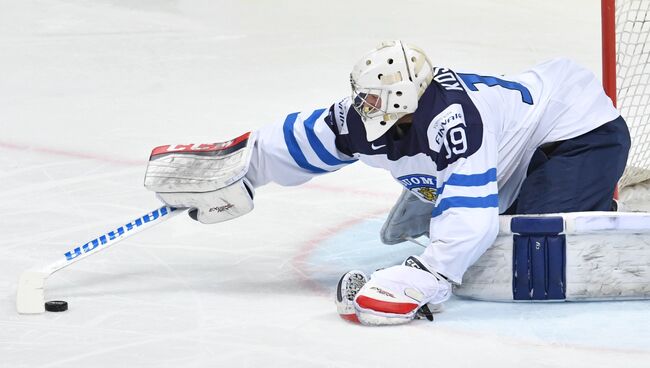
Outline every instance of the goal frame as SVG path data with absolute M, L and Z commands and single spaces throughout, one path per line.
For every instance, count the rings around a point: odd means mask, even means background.
M 601 22 L 602 44 L 602 80 L 604 89 L 606 93 L 610 98 L 615 106 L 617 105 L 617 92 L 616 73 L 617 69 L 616 60 L 616 52 L 615 7 L 616 0 L 601 0 Z

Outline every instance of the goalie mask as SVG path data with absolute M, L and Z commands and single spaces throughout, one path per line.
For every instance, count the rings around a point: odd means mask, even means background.
M 402 116 L 412 113 L 417 109 L 419 99 L 431 82 L 432 78 L 432 64 L 422 50 L 416 47 L 403 44 L 401 41 L 384 41 L 380 46 L 363 57 L 354 67 L 350 75 L 353 106 L 363 121 L 369 142 L 376 140 L 389 130 Z

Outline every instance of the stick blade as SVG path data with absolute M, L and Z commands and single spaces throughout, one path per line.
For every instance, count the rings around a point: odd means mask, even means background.
M 18 285 L 17 293 L 16 306 L 18 313 L 23 314 L 39 314 L 45 312 L 44 303 L 44 286 L 45 280 L 48 275 L 42 272 L 36 271 L 26 271 L 21 274 Z

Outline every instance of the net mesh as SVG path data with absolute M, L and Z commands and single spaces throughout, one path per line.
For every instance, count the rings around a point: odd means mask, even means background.
M 617 88 L 618 107 L 630 128 L 632 139 L 632 145 L 626 170 L 619 184 L 620 188 L 650 179 L 650 0 L 617 0 L 616 5 Z

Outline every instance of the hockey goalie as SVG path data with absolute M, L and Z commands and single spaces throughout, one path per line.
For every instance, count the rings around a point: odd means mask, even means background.
M 336 303 L 341 317 L 368 325 L 402 324 L 423 316 L 431 319 L 431 312 L 450 297 L 453 287 L 464 296 L 497 300 L 572 300 L 581 296 L 568 287 L 574 280 L 589 278 L 589 269 L 574 276 L 566 269 L 573 263 L 568 239 L 577 234 L 625 230 L 638 235 L 648 222 L 648 217 L 616 215 L 613 193 L 624 170 L 631 140 L 626 123 L 591 72 L 567 59 L 553 59 L 516 75 L 498 76 L 460 72 L 434 66 L 422 50 L 399 41 L 388 41 L 366 54 L 354 67 L 350 75 L 352 94 L 325 109 L 289 114 L 284 121 L 232 140 L 218 149 L 213 146 L 164 146 L 153 151 L 144 184 L 170 206 L 189 208 L 191 217 L 203 223 L 214 223 L 240 216 L 252 210 L 254 189 L 271 182 L 286 186 L 301 185 L 317 175 L 333 172 L 359 160 L 371 166 L 387 170 L 404 189 L 380 234 L 385 243 L 392 244 L 425 235 L 429 238 L 424 251 L 405 260 L 386 260 L 386 267 L 368 276 L 359 271 L 349 271 L 339 280 Z M 648 297 L 647 271 L 643 276 L 630 297 Z M 587 299 L 616 298 L 620 289 L 609 293 L 597 291 L 580 294 Z M 606 276 L 584 282 L 599 285 L 609 284 Z M 483 260 L 495 248 L 497 253 Z

